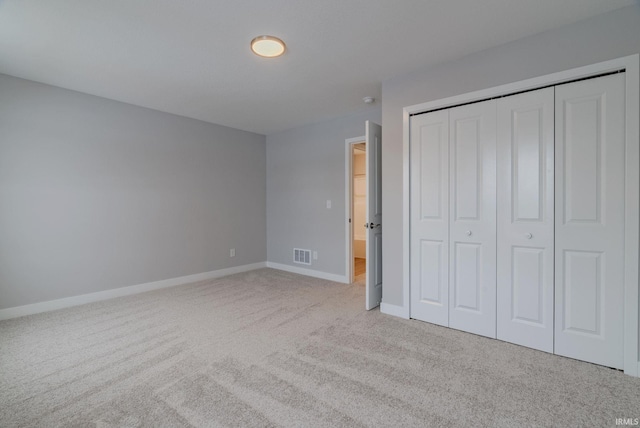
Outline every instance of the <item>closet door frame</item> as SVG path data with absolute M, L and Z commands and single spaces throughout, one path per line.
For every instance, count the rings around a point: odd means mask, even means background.
M 410 318 L 410 185 L 410 119 L 412 115 L 459 105 L 541 88 L 618 71 L 625 70 L 625 221 L 624 300 L 624 372 L 629 375 L 640 377 L 639 324 L 639 277 L 638 268 L 640 237 L 640 207 L 640 133 L 639 129 L 640 103 L 640 54 L 624 57 L 521 81 L 407 107 L 403 109 L 403 282 L 403 307 L 393 310 L 393 315 L 399 315 L 405 318 Z

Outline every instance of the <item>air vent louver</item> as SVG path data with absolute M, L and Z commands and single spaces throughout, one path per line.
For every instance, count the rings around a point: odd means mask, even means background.
M 296 263 L 310 265 L 311 263 L 311 252 L 310 250 L 294 248 L 293 255 L 293 262 Z

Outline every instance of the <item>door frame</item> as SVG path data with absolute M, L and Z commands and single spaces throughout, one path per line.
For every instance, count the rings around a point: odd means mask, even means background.
M 349 222 L 353 217 L 352 207 L 353 203 L 353 146 L 362 143 L 366 143 L 366 138 L 363 134 L 363 136 L 351 138 L 345 140 L 345 214 L 346 234 L 345 243 L 346 265 L 345 275 L 349 284 L 353 283 L 354 278 L 353 273 L 353 221 Z
M 635 377 L 640 376 L 639 325 L 639 280 L 638 268 L 640 237 L 640 226 L 638 220 L 640 216 L 640 135 L 639 127 L 640 105 L 640 55 L 636 54 L 615 59 L 499 86 L 405 107 L 403 111 L 403 210 L 402 220 L 403 248 L 402 252 L 403 264 L 403 308 L 401 315 L 405 318 L 410 318 L 410 173 L 410 119 L 411 115 L 468 103 L 564 83 L 584 78 L 595 77 L 601 74 L 625 70 L 625 243 L 624 298 L 624 372 Z

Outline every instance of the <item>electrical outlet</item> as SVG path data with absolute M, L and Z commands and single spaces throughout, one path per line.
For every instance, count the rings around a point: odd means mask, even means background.
M 318 260 L 318 253 L 317 251 L 313 251 L 313 260 Z
M 235 248 L 232 248 L 232 250 L 231 248 L 229 252 L 230 256 L 231 257 L 235 257 L 236 253 L 236 252 Z

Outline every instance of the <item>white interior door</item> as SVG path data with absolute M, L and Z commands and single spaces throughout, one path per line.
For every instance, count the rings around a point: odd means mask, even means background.
M 410 224 L 411 229 L 410 242 L 410 275 L 411 293 L 410 312 L 412 318 L 441 325 L 448 326 L 449 304 L 449 127 L 449 113 L 447 109 L 419 115 L 411 117 L 410 136 L 410 174 L 411 191 Z
M 556 134 L 556 208 L 555 227 L 556 231 L 555 322 L 555 353 L 616 368 L 623 368 L 624 247 L 625 199 L 624 74 L 616 74 L 557 86 L 555 105 Z
M 554 87 L 502 98 L 497 101 L 497 198 L 498 205 L 497 278 L 497 338 L 506 341 L 553 353 L 554 253 Z
M 458 329 L 490 337 L 496 338 L 496 113 L 496 101 L 490 100 L 449 109 L 450 173 L 450 221 L 449 326 Z
M 382 299 L 382 208 L 381 199 L 382 195 L 381 188 L 381 126 L 366 120 L 366 129 L 365 138 L 366 142 L 367 216 L 368 225 L 367 230 L 366 257 L 366 309 L 369 310 L 379 306 Z

